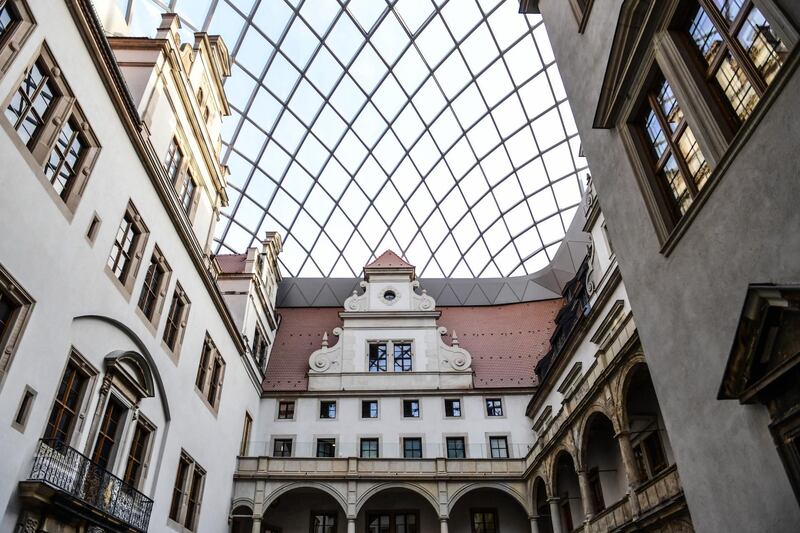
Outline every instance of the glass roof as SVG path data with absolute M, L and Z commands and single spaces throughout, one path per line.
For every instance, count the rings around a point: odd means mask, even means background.
M 307 277 L 358 277 L 364 265 L 387 248 L 401 253 L 425 277 L 490 277 L 531 274 L 549 264 L 581 199 L 581 184 L 587 170 L 573 118 L 541 17 L 518 14 L 518 0 L 118 0 L 134 33 L 153 33 L 162 11 L 175 11 L 181 16 L 185 41 L 196 30 L 222 35 L 235 61 L 225 87 L 234 113 L 224 121 L 225 160 L 230 169 L 229 206 L 224 209 L 216 237 L 219 253 L 242 252 L 270 230 L 281 232 L 285 246 L 280 258 L 285 275 Z

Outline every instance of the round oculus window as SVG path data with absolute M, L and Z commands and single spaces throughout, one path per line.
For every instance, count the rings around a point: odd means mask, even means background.
M 390 302 L 394 301 L 397 297 L 396 293 L 392 290 L 388 290 L 383 293 L 383 299 L 388 302 Z

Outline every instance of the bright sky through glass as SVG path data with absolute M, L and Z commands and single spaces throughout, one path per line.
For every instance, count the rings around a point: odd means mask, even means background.
M 546 266 L 558 247 L 580 201 L 582 183 L 587 172 L 577 132 L 541 18 L 519 14 L 516 0 L 118 0 L 135 34 L 153 34 L 162 11 L 174 11 L 182 15 L 184 41 L 191 42 L 194 29 L 222 35 L 235 62 L 225 88 L 234 113 L 224 121 L 225 159 L 230 168 L 229 197 L 216 237 L 220 253 L 242 252 L 270 230 L 281 232 L 285 243 L 280 259 L 285 275 L 308 277 L 358 277 L 364 265 L 387 248 L 400 252 L 425 277 L 491 277 L 530 274 Z

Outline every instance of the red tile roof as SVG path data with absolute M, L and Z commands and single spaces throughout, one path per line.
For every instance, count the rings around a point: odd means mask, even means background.
M 376 259 L 364 267 L 365 269 L 384 268 L 416 268 L 407 262 L 391 250 L 387 250 Z
M 246 259 L 246 254 L 221 254 L 216 256 L 216 259 L 219 265 L 221 272 L 229 274 L 236 273 L 240 273 L 244 272 Z
M 450 334 L 455 330 L 461 347 L 469 351 L 473 359 L 474 387 L 478 389 L 505 388 L 526 388 L 536 385 L 534 366 L 548 352 L 550 335 L 554 327 L 554 318 L 562 304 L 561 299 L 503 305 L 474 307 L 439 307 L 442 315 L 437 324 L 447 328 L 449 333 L 443 337 L 446 344 L 451 343 Z M 263 388 L 266 392 L 307 390 L 308 357 L 321 346 L 323 332 L 327 331 L 331 346 L 339 340 L 331 335 L 332 328 L 342 326 L 338 315 L 341 308 L 279 308 L 282 319 L 266 372 Z

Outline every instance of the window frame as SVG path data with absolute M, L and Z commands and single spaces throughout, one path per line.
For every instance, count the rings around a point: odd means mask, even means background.
M 445 435 L 445 457 L 448 459 L 467 459 L 467 435 Z M 457 457 L 451 456 L 450 451 L 451 451 L 450 444 L 452 440 L 452 442 L 461 441 L 461 447 L 462 457 Z
M 401 413 L 403 419 L 411 419 L 420 420 L 422 417 L 422 408 L 420 400 L 417 398 L 412 398 L 408 399 L 401 399 Z M 406 403 L 416 402 L 416 416 L 412 414 L 407 416 L 406 411 Z M 413 413 L 413 409 L 411 412 Z
M 376 420 L 380 418 L 380 403 L 378 399 L 361 399 L 361 409 L 360 418 L 363 420 Z M 364 412 L 365 404 L 369 404 L 374 403 L 375 407 L 375 416 L 364 416 Z
M 506 414 L 502 397 L 485 397 L 484 400 L 485 411 L 484 412 L 486 417 L 491 418 L 505 418 Z M 498 405 L 494 405 L 490 406 L 490 402 L 497 402 L 499 405 L 500 414 L 492 414 L 492 412 L 498 408 Z
M 486 528 L 477 529 L 475 521 L 475 515 L 480 513 L 481 514 L 490 514 L 493 516 L 494 526 L 494 531 L 489 533 L 500 533 L 499 522 L 499 516 L 496 508 L 470 508 L 470 524 L 472 533 L 478 533 L 478 531 L 484 532 Z
M 0 122 L 50 197 L 65 217 L 71 221 L 79 204 L 101 149 L 100 143 L 53 55 L 46 43 L 42 43 L 41 47 L 19 77 L 13 89 L 3 102 L 3 117 Z M 17 127 L 10 122 L 7 112 L 29 72 L 35 65 L 46 78 L 53 90 L 52 98 L 44 116 L 40 117 L 42 122 L 36 132 L 26 142 L 20 137 Z M 76 135 L 80 137 L 83 149 L 73 168 L 73 175 L 68 184 L 61 192 L 56 191 L 53 182 L 56 178 L 51 178 L 46 175 L 45 170 L 51 155 L 56 149 L 61 131 L 67 123 L 71 125 Z
M 225 361 L 215 343 L 207 332 L 204 341 L 197 373 L 195 381 L 195 390 L 203 400 L 203 403 L 216 415 L 219 407 L 223 386 L 226 367 Z
M 64 439 L 59 441 L 71 447 L 75 444 L 79 436 L 80 431 L 85 420 L 90 398 L 93 390 L 95 381 L 99 373 L 75 348 L 71 347 L 65 364 L 60 374 L 60 378 L 54 388 L 53 396 L 43 428 L 42 433 L 43 440 L 58 440 L 57 435 L 50 434 L 50 426 L 54 411 L 61 402 L 58 394 L 67 372 L 71 366 L 83 381 L 79 388 L 74 408 L 73 417 Z
M 280 435 L 276 435 L 271 438 L 270 457 L 279 458 L 294 457 L 295 451 L 295 436 Z M 277 448 L 279 444 L 283 447 L 280 454 L 277 453 Z M 288 442 L 288 455 L 286 452 L 285 447 Z
M 377 459 L 381 457 L 380 448 L 380 437 L 366 436 L 368 437 L 359 437 L 359 453 L 358 457 L 362 459 Z M 364 455 L 364 444 L 366 443 L 375 444 L 375 456 L 370 456 L 368 457 Z
M 11 366 L 17 349 L 25 330 L 34 307 L 36 303 L 31 296 L 11 274 L 0 263 L 0 300 L 8 298 L 13 308 L 6 323 L 0 333 L 0 391 L 2 389 Z
M 126 299 L 130 299 L 140 265 L 144 256 L 144 250 L 149 239 L 149 231 L 133 202 L 129 201 L 124 211 L 113 237 L 113 241 L 105 265 L 105 271 Z M 130 227 L 134 234 L 131 243 L 127 252 L 118 247 L 119 242 L 117 237 L 125 219 L 130 219 Z M 119 277 L 108 263 L 112 260 L 112 255 L 117 247 L 119 249 L 113 262 L 115 269 L 118 264 L 119 258 L 123 253 L 128 255 L 127 261 Z
M 177 364 L 183 342 L 191 306 L 191 302 L 179 281 L 175 283 L 173 290 L 169 308 L 166 315 L 165 323 L 161 338 L 161 343 L 173 361 Z M 178 303 L 182 306 L 176 318 L 177 324 L 173 326 L 173 308 Z M 173 336 L 174 339 L 171 346 L 167 338 L 169 331 L 174 331 Z
M 167 289 L 171 280 L 172 270 L 169 264 L 158 246 L 154 246 L 151 256 L 150 264 L 146 270 L 143 282 L 140 290 L 140 294 L 137 304 L 137 313 L 144 321 L 153 334 L 155 334 L 156 328 L 160 320 L 167 294 Z M 155 265 L 156 270 L 161 271 L 154 288 L 147 285 L 150 277 L 150 269 Z M 151 296 L 149 317 L 145 309 L 141 307 L 149 302 L 143 302 L 146 296 Z
M 508 459 L 512 458 L 510 440 L 508 434 L 493 434 L 487 436 L 488 446 L 487 446 L 489 453 L 489 459 Z M 505 443 L 504 447 L 506 454 L 505 456 L 494 456 L 494 450 L 495 449 L 492 445 L 494 441 L 498 441 L 501 440 Z M 503 448 L 497 447 L 498 451 Z
M 33 31 L 37 24 L 36 20 L 27 4 L 26 0 L 6 0 L 5 5 L 10 6 L 15 12 L 17 19 L 7 30 L 7 33 L 0 38 L 0 77 L 6 72 Z
M 147 477 L 151 452 L 155 437 L 156 428 L 153 424 L 139 413 L 137 417 L 132 421 L 133 425 L 133 430 L 130 444 L 127 451 L 125 463 L 121 478 L 126 483 L 140 491 Z M 142 451 L 141 458 L 137 459 L 133 457 L 134 447 L 136 440 L 137 432 L 141 426 L 147 433 L 145 443 L 142 447 Z M 134 475 L 134 479 L 128 479 L 132 461 L 139 461 L 139 466 L 138 470 Z
M 30 414 L 38 394 L 36 390 L 29 385 L 26 385 L 23 390 L 12 420 L 11 427 L 24 434 Z
M 402 459 L 422 459 L 425 457 L 424 450 L 424 438 L 419 435 L 405 435 L 401 437 L 401 441 Z M 409 443 L 419 442 L 419 457 L 412 455 L 410 456 L 406 453 L 408 452 L 407 445 Z M 411 450 L 413 452 L 417 450 Z
M 338 416 L 338 404 L 337 400 L 332 400 L 327 399 L 323 400 L 319 400 L 318 407 L 317 415 L 319 420 L 327 421 L 328 420 L 336 420 Z M 327 412 L 327 416 L 323 416 L 323 404 L 327 404 L 329 408 Z M 330 408 L 331 404 L 333 407 L 333 416 L 329 416 L 330 414 Z
M 316 458 L 337 458 L 338 439 L 334 436 L 320 436 L 314 438 L 314 452 Z M 320 455 L 320 444 L 326 444 L 331 446 L 331 451 L 332 455 Z
M 244 421 L 241 442 L 240 440 L 239 456 L 242 457 L 246 456 L 249 446 L 250 438 L 252 430 L 253 422 L 253 418 L 248 411 L 245 411 Z
M 327 522 L 327 519 L 332 518 L 333 523 L 329 524 L 323 523 L 321 526 L 323 527 L 323 531 L 330 531 L 334 533 L 338 532 L 338 510 L 310 510 L 309 529 L 310 533 L 316 533 L 315 523 L 314 522 L 315 518 L 319 516 L 324 517 L 324 522 Z M 333 529 L 326 529 L 329 527 Z
M 182 531 L 196 531 L 202 506 L 203 493 L 208 472 L 201 466 L 186 452 L 182 449 L 180 453 L 178 467 L 172 493 L 168 518 L 171 523 Z M 181 472 L 181 467 L 184 463 L 186 467 L 184 479 L 180 480 Z M 191 514 L 189 514 L 189 504 L 193 505 Z M 197 493 L 193 501 L 192 500 L 192 493 Z M 176 494 L 180 494 L 176 503 Z
M 578 34 L 584 34 L 593 5 L 593 0 L 584 0 L 584 6 L 580 5 L 581 0 L 570 0 L 570 4 L 574 16 L 578 25 Z
M 297 406 L 296 404 L 296 400 L 278 400 L 276 403 L 276 415 L 275 420 L 295 420 Z M 281 409 L 282 405 L 291 405 L 291 416 L 281 416 Z M 288 406 L 286 411 L 289 411 Z
M 462 398 L 444 398 L 443 400 L 444 418 L 463 418 L 463 403 Z M 448 402 L 458 402 L 458 415 L 452 414 L 448 414 Z

